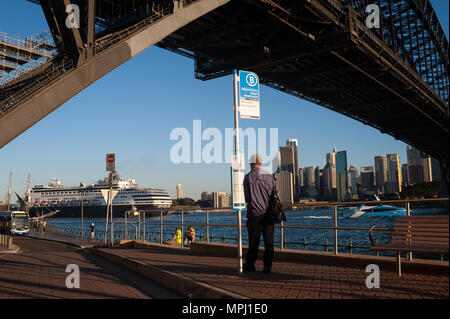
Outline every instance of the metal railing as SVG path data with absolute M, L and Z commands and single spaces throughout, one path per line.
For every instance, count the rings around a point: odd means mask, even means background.
M 303 208 L 318 207 L 333 207 L 332 216 L 333 222 L 333 226 L 286 225 L 283 223 L 275 226 L 276 231 L 279 232 L 279 239 L 278 244 L 281 251 L 293 246 L 302 247 L 304 251 L 309 247 L 319 247 L 326 251 L 331 250 L 335 255 L 339 255 L 339 249 L 347 251 L 352 254 L 355 249 L 370 251 L 370 247 L 355 245 L 350 237 L 346 243 L 340 245 L 338 236 L 340 231 L 350 231 L 354 230 L 367 232 L 367 237 L 371 227 L 343 226 L 338 226 L 338 206 L 350 206 L 362 204 L 368 205 L 373 204 L 379 205 L 386 203 L 403 203 L 406 207 L 407 215 L 411 215 L 411 203 L 421 203 L 448 202 L 448 198 L 437 198 L 435 199 L 401 200 L 395 200 L 364 202 L 343 202 L 321 203 L 307 203 L 298 205 Z M 210 213 L 218 210 L 210 208 L 201 210 L 205 215 L 205 223 L 185 223 L 185 217 L 190 212 L 199 210 L 199 208 L 180 208 L 169 208 L 168 211 L 177 212 L 180 216 L 179 221 L 165 221 L 165 217 L 162 210 L 158 210 L 159 214 L 159 221 L 151 221 L 148 216 L 151 213 L 154 217 L 155 211 L 140 212 L 135 218 L 131 219 L 124 216 L 123 222 L 118 223 L 116 217 L 114 236 L 115 241 L 120 240 L 142 240 L 157 243 L 161 245 L 167 243 L 174 234 L 173 230 L 176 226 L 180 228 L 182 235 L 184 234 L 184 228 L 190 226 L 198 228 L 200 227 L 205 229 L 204 233 L 196 232 L 196 236 L 203 242 L 220 242 L 224 243 L 232 241 L 237 242 L 237 237 L 227 237 L 223 231 L 223 235 L 217 235 L 217 228 L 237 228 L 237 224 L 226 224 L 210 223 Z M 303 241 L 288 241 L 285 231 L 289 229 L 304 229 L 322 231 L 333 231 L 333 237 L 329 242 L 327 236 L 323 243 L 313 242 L 308 242 L 306 236 L 303 237 Z M 90 235 L 86 231 L 83 235 L 77 227 L 48 226 L 48 231 L 53 232 L 58 235 L 68 239 L 88 239 Z M 103 242 L 109 235 L 103 230 L 95 232 L 94 241 Z M 376 227 L 375 231 L 390 231 L 391 227 Z M 179 247 L 184 248 L 184 240 L 183 236 Z M 215 237 L 211 229 L 213 228 L 216 233 Z M 167 231 L 169 226 L 173 231 Z M 121 226 L 121 229 L 117 229 L 117 225 Z M 412 255 L 408 254 L 409 258 L 412 259 Z M 170 214 L 167 216 L 172 216 L 175 214 Z M 243 229 L 247 226 L 242 225 Z

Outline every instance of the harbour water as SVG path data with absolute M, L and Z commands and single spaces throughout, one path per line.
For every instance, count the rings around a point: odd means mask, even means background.
M 284 248 L 290 249 L 324 251 L 334 251 L 334 231 L 327 229 L 284 229 Z M 209 226 L 209 242 L 236 244 L 237 230 L 236 226 L 237 212 L 224 212 L 218 213 L 210 212 L 208 217 L 209 225 L 234 225 L 232 226 Z M 287 220 L 284 226 L 308 226 L 333 227 L 333 210 L 326 208 L 311 210 L 290 210 L 286 211 Z M 375 254 L 369 250 L 370 244 L 367 230 L 338 230 L 338 250 L 343 253 L 364 254 Z M 393 217 L 363 218 L 352 218 L 338 217 L 338 227 L 369 227 L 375 225 L 379 227 L 392 227 L 395 220 Z M 202 212 L 183 214 L 184 225 L 193 225 L 196 231 L 196 241 L 206 241 L 207 226 L 197 226 L 206 223 L 206 214 Z M 176 228 L 181 222 L 181 214 L 170 214 L 163 217 L 163 240 L 170 240 Z M 146 239 L 153 242 L 159 242 L 160 218 L 147 218 L 145 228 Z M 55 218 L 47 220 L 47 225 L 70 228 L 80 231 L 81 227 L 80 219 L 69 219 Z M 105 218 L 84 218 L 84 230 L 86 238 L 92 221 L 95 225 L 96 235 L 101 234 L 105 229 Z M 425 209 L 411 209 L 411 215 L 442 214 L 448 214 L 446 208 L 429 208 Z M 136 226 L 128 225 L 128 239 L 135 239 L 138 222 L 137 218 L 129 218 L 127 222 Z M 373 236 L 378 243 L 389 242 L 391 235 L 389 231 L 376 231 Z M 124 218 L 114 218 L 114 230 L 122 239 L 124 235 Z M 280 247 L 280 228 L 275 228 L 275 247 Z M 243 227 L 243 244 L 247 245 L 247 230 Z M 245 212 L 242 212 L 242 224 L 245 225 L 246 221 Z M 143 230 L 141 222 L 141 235 Z M 391 255 L 388 251 L 387 255 Z

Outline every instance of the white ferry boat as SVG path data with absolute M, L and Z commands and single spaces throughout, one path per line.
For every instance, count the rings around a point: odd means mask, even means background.
M 35 215 L 44 214 L 54 210 L 60 210 L 60 212 L 53 217 L 78 218 L 81 214 L 81 206 L 83 203 L 83 213 L 85 217 L 101 218 L 106 216 L 106 202 L 102 194 L 101 189 L 109 189 L 108 176 L 94 184 L 90 185 L 81 184 L 75 187 L 65 187 L 58 179 L 54 178 L 46 186 L 42 185 L 37 185 L 32 188 L 30 195 L 30 214 Z M 136 183 L 134 179 L 125 180 L 121 180 L 119 174 L 114 171 L 112 186 L 113 190 L 119 190 L 113 201 L 113 213 L 114 217 L 122 217 L 125 212 L 129 210 L 142 210 L 163 209 L 170 208 L 172 204 L 172 200 L 167 192 L 161 189 L 145 188 L 140 188 Z M 159 216 L 160 212 L 155 212 L 155 216 Z

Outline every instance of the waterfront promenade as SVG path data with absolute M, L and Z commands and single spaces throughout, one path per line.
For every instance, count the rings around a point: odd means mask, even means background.
M 341 254 L 337 257 L 330 253 L 320 252 L 276 251 L 272 274 L 261 273 L 262 261 L 257 261 L 257 272 L 238 276 L 237 271 L 237 260 L 232 245 L 198 243 L 190 248 L 180 248 L 176 246 L 151 244 L 131 241 L 119 248 L 90 248 L 80 249 L 63 243 L 24 237 L 14 243 L 19 246 L 27 246 L 15 254 L 0 254 L 0 298 L 177 298 L 227 298 L 276 299 L 378 299 L 417 298 L 436 299 L 449 298 L 448 261 L 426 261 L 415 260 L 411 263 L 405 262 L 403 277 L 397 277 L 394 258 Z M 81 275 L 80 289 L 66 289 L 65 284 L 65 264 L 79 263 Z M 365 270 L 367 264 L 377 263 L 380 268 L 380 288 L 367 288 L 365 283 L 368 275 Z M 34 245 L 22 241 L 33 240 Z

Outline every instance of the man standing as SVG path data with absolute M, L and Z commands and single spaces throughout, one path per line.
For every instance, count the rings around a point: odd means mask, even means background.
M 267 273 L 271 272 L 274 249 L 274 223 L 266 219 L 266 211 L 269 205 L 269 201 L 270 195 L 274 192 L 278 195 L 278 190 L 273 176 L 261 168 L 262 164 L 262 159 L 260 155 L 256 154 L 251 157 L 250 161 L 251 171 L 245 176 L 243 184 L 244 186 L 245 200 L 247 204 L 247 226 L 249 243 L 249 247 L 244 266 L 244 272 L 252 272 L 256 271 L 255 264 L 257 258 L 261 233 L 263 234 L 265 248 L 264 253 L 264 267 L 263 272 Z

